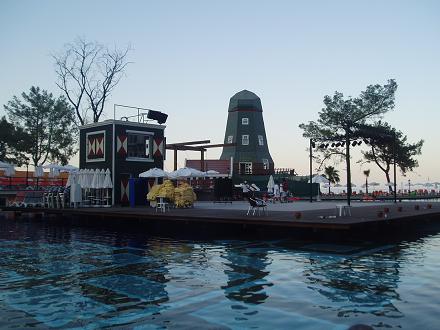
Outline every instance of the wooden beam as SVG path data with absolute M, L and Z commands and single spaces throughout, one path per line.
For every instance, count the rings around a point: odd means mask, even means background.
M 200 147 L 206 148 L 210 148 L 225 147 L 229 147 L 236 146 L 236 143 L 232 143 L 228 144 L 218 144 L 204 145 Z
M 179 146 L 167 145 L 166 148 L 168 150 L 179 150 L 183 151 L 187 150 L 194 151 L 198 151 L 205 150 L 205 148 L 204 147 L 194 146 Z
M 167 146 L 177 146 L 186 145 L 190 145 L 205 144 L 210 143 L 210 140 L 201 140 L 199 141 L 195 141 L 183 142 L 167 144 Z

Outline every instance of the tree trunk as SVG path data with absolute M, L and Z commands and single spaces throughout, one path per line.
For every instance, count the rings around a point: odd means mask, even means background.
M 389 170 L 385 172 L 388 185 L 389 189 L 389 193 L 392 193 L 393 191 L 392 187 L 390 183 L 391 182 L 390 179 Z
M 366 177 L 366 193 L 368 196 L 368 177 Z
M 330 189 L 330 181 L 329 184 L 329 188 L 328 186 L 329 192 L 329 196 L 331 192 Z

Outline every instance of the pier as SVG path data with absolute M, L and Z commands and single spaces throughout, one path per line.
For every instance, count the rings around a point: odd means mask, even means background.
M 247 215 L 247 204 L 243 202 L 221 205 L 210 202 L 198 202 L 194 208 L 168 210 L 164 213 L 156 211 L 152 208 L 141 207 L 133 208 L 122 207 L 104 208 L 68 208 L 64 209 L 32 208 L 3 208 L 2 215 L 19 219 L 32 219 L 56 223 L 93 226 L 103 228 L 117 226 L 125 230 L 137 230 L 141 228 L 148 234 L 158 233 L 167 235 L 184 234 L 196 237 L 211 237 L 217 235 L 235 237 L 258 238 L 274 236 L 293 237 L 312 236 L 318 239 L 334 238 L 338 239 L 367 238 L 371 239 L 397 236 L 402 233 L 408 233 L 422 229 L 428 224 L 440 225 L 440 204 L 425 202 L 381 203 L 354 203 L 349 216 L 337 216 L 336 203 L 328 202 L 312 203 L 300 202 L 288 204 L 270 204 L 267 216 L 264 212 Z

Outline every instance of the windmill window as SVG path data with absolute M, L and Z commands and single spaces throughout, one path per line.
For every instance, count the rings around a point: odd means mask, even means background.
M 233 143 L 233 136 L 231 135 L 227 137 L 227 143 Z
M 269 160 L 267 159 L 262 159 L 263 165 L 264 170 L 269 170 Z
M 258 141 L 260 146 L 264 146 L 264 139 L 262 135 L 258 135 Z
M 242 135 L 242 145 L 249 145 L 249 135 Z
M 249 125 L 249 118 L 245 117 L 243 118 L 242 119 L 242 125 Z

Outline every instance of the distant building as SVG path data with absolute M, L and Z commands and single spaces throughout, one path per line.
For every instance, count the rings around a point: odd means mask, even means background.
M 230 99 L 228 111 L 228 116 L 225 134 L 224 143 L 236 143 L 235 147 L 224 147 L 220 159 L 225 160 L 233 159 L 233 170 L 234 174 L 243 175 L 266 175 L 274 173 L 274 163 L 269 152 L 263 117 L 263 111 L 260 98 L 255 94 L 247 90 L 244 90 L 237 93 Z

